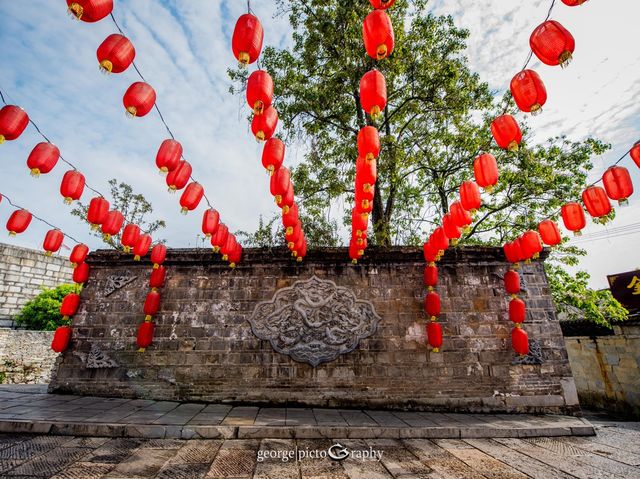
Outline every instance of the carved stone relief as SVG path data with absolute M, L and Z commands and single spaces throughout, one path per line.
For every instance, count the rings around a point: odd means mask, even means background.
M 78 357 L 84 364 L 86 368 L 90 369 L 113 368 L 119 367 L 119 364 L 115 360 L 111 358 L 95 344 L 92 344 L 90 352 L 88 354 L 75 351 L 73 354 Z
M 106 282 L 103 293 L 105 297 L 110 295 L 137 279 L 137 276 L 133 276 L 124 274 L 120 274 L 118 275 L 114 275 L 108 276 Z
M 278 352 L 289 356 L 296 361 L 305 362 L 313 366 L 334 360 L 341 355 L 351 352 L 357 347 L 360 340 L 375 334 L 380 319 L 370 301 L 358 300 L 350 289 L 337 286 L 334 282 L 314 276 L 310 279 L 296 282 L 291 286 L 278 290 L 270 301 L 258 303 L 249 319 L 253 333 L 260 339 L 269 340 L 273 348 Z

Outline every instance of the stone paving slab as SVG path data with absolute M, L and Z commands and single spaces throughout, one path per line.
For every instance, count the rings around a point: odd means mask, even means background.
M 39 389 L 12 389 L 5 386 L 0 388 L 0 433 L 22 433 L 49 434 L 86 437 L 108 437 L 201 439 L 314 439 L 340 437 L 351 439 L 398 439 L 421 438 L 433 439 L 518 438 L 572 436 L 588 436 L 594 434 L 594 428 L 588 421 L 575 417 L 544 415 L 484 415 L 345 409 L 261 407 L 161 401 L 68 396 L 42 393 Z

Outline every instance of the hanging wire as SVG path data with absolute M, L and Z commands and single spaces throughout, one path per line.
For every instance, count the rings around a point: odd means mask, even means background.
M 65 238 L 69 238 L 77 244 L 82 243 L 76 239 L 72 236 L 63 232 L 62 229 L 40 217 L 33 213 L 29 210 L 15 203 L 6 195 L 2 194 L 2 198 L 6 200 L 9 204 L 15 208 L 28 211 L 31 213 L 32 217 L 41 222 L 56 230 L 61 231 Z
M 165 128 L 171 139 L 175 140 L 175 137 L 171 129 L 167 123 L 160 109 L 157 100 L 154 104 L 154 108 L 157 112 L 161 121 Z M 124 32 L 118 23 L 113 13 L 110 13 L 110 17 L 116 28 L 121 35 L 126 36 Z M 140 78 L 143 82 L 148 83 L 144 76 L 134 61 L 133 60 L 132 64 L 136 72 Z M 209 208 L 212 208 L 212 205 L 205 192 L 203 196 Z M 197 180 L 191 174 L 190 178 L 192 181 L 197 183 Z M 188 161 L 183 154 L 181 158 L 185 161 Z M 248 8 L 250 8 L 249 1 L 248 2 Z
M 43 139 L 50 144 L 54 144 L 41 130 L 37 124 L 33 120 L 29 115 L 29 122 Z M 86 188 L 94 193 L 99 196 L 106 199 L 104 194 L 98 190 L 92 187 L 85 181 L 85 188 Z M 60 160 L 66 164 L 70 167 L 75 171 L 79 171 L 77 167 L 74 164 L 67 160 L 60 153 Z M 6 106 L 5 96 L 0 87 L 0 98 Z M 151 234 L 149 231 L 140 229 L 147 234 Z M 9 96 L 7 93 L 7 97 Z

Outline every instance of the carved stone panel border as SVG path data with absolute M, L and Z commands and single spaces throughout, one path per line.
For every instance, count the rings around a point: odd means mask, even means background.
M 275 351 L 289 356 L 295 361 L 307 363 L 315 367 L 322 363 L 333 361 L 341 355 L 353 351 L 362 339 L 375 334 L 380 318 L 371 302 L 358 299 L 350 289 L 336 285 L 333 281 L 321 279 L 314 275 L 311 279 L 298 281 L 291 286 L 278 290 L 271 300 L 257 304 L 249 320 L 254 335 L 263 340 L 268 340 Z

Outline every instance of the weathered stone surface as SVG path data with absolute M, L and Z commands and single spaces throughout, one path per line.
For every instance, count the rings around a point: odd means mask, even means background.
M 636 321 L 628 324 L 622 324 L 614 328 L 614 335 L 591 337 L 582 336 L 565 338 L 567 351 L 575 379 L 575 386 L 580 402 L 583 406 L 602 409 L 640 418 L 640 355 L 640 322 Z M 569 389 L 569 397 L 574 396 Z
M 31 331 L 0 328 L 0 374 L 3 378 L 3 384 L 42 384 L 49 383 L 58 354 L 51 350 L 50 345 L 53 338 L 53 332 L 45 331 Z
M 93 395 L 152 398 L 162 400 L 195 400 L 236 403 L 303 405 L 318 407 L 353 407 L 484 412 L 540 412 L 573 413 L 580 409 L 574 401 L 566 400 L 562 381 L 572 377 L 541 262 L 525 266 L 526 300 L 528 305 L 527 332 L 539 345 L 542 364 L 512 364 L 515 357 L 510 344 L 511 325 L 507 316 L 508 298 L 501 278 L 508 267 L 499 248 L 456 248 L 446 253 L 440 267 L 440 283 L 437 289 L 442 297 L 444 340 L 443 353 L 433 353 L 426 344 L 423 276 L 424 262 L 421 251 L 413 248 L 371 249 L 359 266 L 349 265 L 346 251 L 340 248 L 311 251 L 304 263 L 294 263 L 285 250 L 247 250 L 242 263 L 233 271 L 206 250 L 171 250 L 166 260 L 167 277 L 153 344 L 143 355 L 135 345 L 136 328 L 143 318 L 142 309 L 151 268 L 148 261 L 137 262 L 116 252 L 101 251 L 91 254 L 92 279 L 83 291 L 80 310 L 75 319 L 71 349 L 65 353 L 50 390 Z M 380 318 L 376 333 L 361 340 L 355 350 L 314 367 L 273 350 L 271 344 L 254 336 L 248 320 L 259 303 L 271 300 L 278 291 L 315 276 L 351 291 L 356 299 L 370 302 Z M 118 366 L 91 370 L 81 362 L 82 354 L 88 355 L 96 347 Z M 136 279 L 105 297 L 112 276 L 125 274 Z M 179 423 L 191 419 L 184 416 L 175 419 Z

